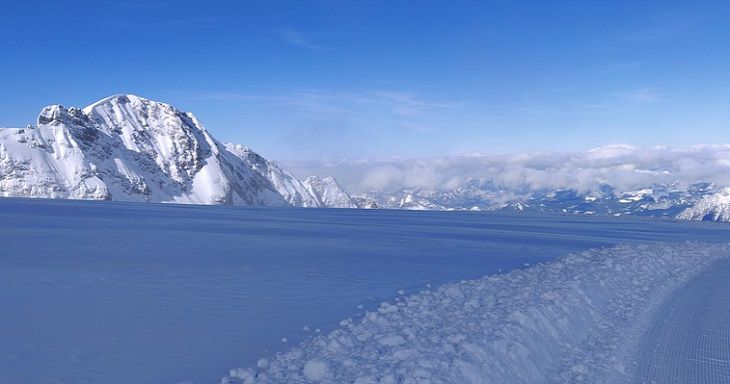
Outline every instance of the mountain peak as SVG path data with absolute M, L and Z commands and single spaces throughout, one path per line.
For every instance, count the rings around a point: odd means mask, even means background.
M 316 197 L 324 206 L 346 208 L 356 208 L 357 204 L 352 199 L 337 182 L 333 177 L 320 178 L 317 176 L 309 176 L 303 183 L 312 195 Z
M 99 100 L 96 102 L 91 104 L 90 106 L 102 104 L 118 104 L 135 103 L 137 104 L 145 102 L 156 102 L 154 101 L 137 95 L 131 94 L 115 94 Z
M 138 106 L 147 105 L 156 105 L 170 111 L 176 111 L 172 106 L 168 104 L 150 100 L 133 94 L 116 94 L 102 99 L 82 109 L 74 107 L 67 108 L 59 104 L 50 105 L 43 108 L 39 114 L 37 124 L 40 125 L 51 124 L 55 122 L 62 123 L 68 123 L 72 121 L 77 123 L 82 120 L 86 120 L 87 116 L 93 115 L 94 110 L 100 107 L 110 110 L 114 110 L 126 105 Z
M 116 94 L 102 99 L 87 106 L 83 110 L 86 114 L 91 116 L 94 112 L 103 110 L 119 112 L 120 111 L 161 111 L 166 114 L 175 115 L 181 115 L 185 114 L 167 103 L 153 100 L 132 94 Z M 141 117 L 146 118 L 146 113 Z
M 50 105 L 43 108 L 39 114 L 37 121 L 38 126 L 39 125 L 49 124 L 53 122 L 60 120 L 62 115 L 66 114 L 67 112 L 66 108 L 61 105 Z
M 316 197 L 295 177 L 246 147 L 239 145 L 222 146 L 193 114 L 180 111 L 168 104 L 151 100 L 132 94 L 116 94 L 102 99 L 82 109 L 54 104 L 43 108 L 39 114 L 37 127 L 2 130 L 0 141 L 0 196 L 94 199 L 259 206 L 355 207 L 347 194 L 336 189 L 332 199 Z
M 37 121 L 37 125 L 43 125 L 56 123 L 63 124 L 67 124 L 82 125 L 87 119 L 87 117 L 82 110 L 74 107 L 67 108 L 61 105 L 50 105 L 43 108 L 39 114 Z

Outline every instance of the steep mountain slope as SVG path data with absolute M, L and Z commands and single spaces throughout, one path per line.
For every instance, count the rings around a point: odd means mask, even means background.
M 316 176 L 311 176 L 303 182 L 310 194 L 315 197 L 320 204 L 327 207 L 348 208 L 358 208 L 358 206 L 349 195 L 337 182 L 333 177 L 325 177 L 323 180 Z
M 265 178 L 271 181 L 272 185 L 281 196 L 290 204 L 294 206 L 305 207 L 326 207 L 321 201 L 311 194 L 307 186 L 292 175 L 279 167 L 274 163 L 264 158 L 255 152 L 242 145 L 228 143 L 225 148 L 229 151 L 251 166 L 253 170 Z
M 238 205 L 253 206 L 284 206 L 323 207 L 297 179 L 243 146 L 224 145 L 215 140 L 193 114 L 179 111 L 167 104 L 131 95 L 116 95 L 99 101 L 81 110 L 55 105 L 42 109 L 36 128 L 15 129 L 9 128 L 0 130 L 0 195 L 8 197 L 32 197 Z
M 717 193 L 706 197 L 701 200 L 696 204 L 680 213 L 677 218 L 682 219 L 712 221 L 730 221 L 730 188 L 725 188 Z

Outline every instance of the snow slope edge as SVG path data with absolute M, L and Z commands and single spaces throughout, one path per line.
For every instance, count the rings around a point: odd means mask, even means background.
M 336 331 L 315 337 L 288 352 L 276 355 L 270 363 L 264 360 L 259 369 L 233 369 L 223 383 L 323 382 L 392 383 L 443 382 L 447 383 L 538 382 L 613 382 L 625 379 L 632 374 L 639 333 L 652 312 L 671 291 L 687 282 L 716 260 L 730 256 L 730 244 L 713 245 L 696 243 L 669 245 L 657 243 L 650 245 L 623 245 L 568 255 L 560 259 L 510 273 L 444 285 L 438 289 L 425 291 L 392 303 L 385 303 L 358 321 L 346 320 Z

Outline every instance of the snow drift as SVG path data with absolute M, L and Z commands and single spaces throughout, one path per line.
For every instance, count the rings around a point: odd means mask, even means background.
M 420 383 L 431 382 L 454 383 L 503 383 L 624 382 L 633 375 L 640 336 L 647 327 L 653 313 L 670 292 L 688 281 L 716 260 L 730 256 L 730 246 L 693 243 L 670 245 L 656 243 L 651 245 L 624 245 L 569 255 L 560 259 L 502 275 L 488 276 L 478 280 L 449 284 L 380 306 L 357 321 L 350 319 L 343 321 L 340 328 L 328 334 L 315 337 L 288 352 L 276 355 L 272 360 L 262 359 L 256 368 L 234 369 L 222 383 Z

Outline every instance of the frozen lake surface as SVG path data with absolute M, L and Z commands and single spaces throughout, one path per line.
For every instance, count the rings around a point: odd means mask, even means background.
M 723 242 L 730 238 L 729 225 L 709 223 L 495 213 L 287 209 L 253 209 L 225 207 L 11 199 L 0 199 L 0 383 L 216 383 L 231 367 L 255 365 L 258 358 L 286 350 L 316 333 L 316 329 L 326 332 L 343 320 L 377 307 L 380 302 L 432 286 L 516 269 L 578 251 L 621 243 L 705 241 Z

